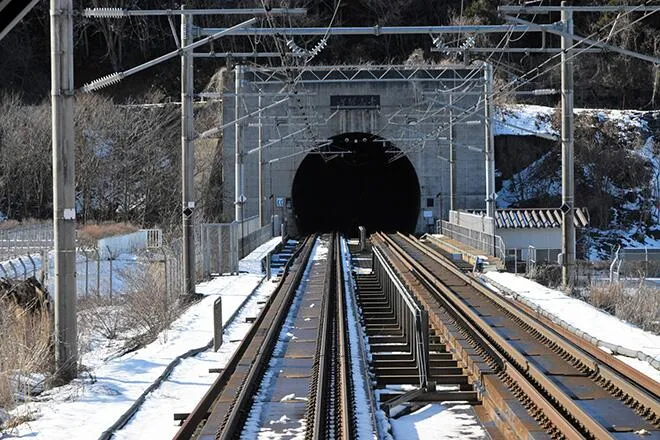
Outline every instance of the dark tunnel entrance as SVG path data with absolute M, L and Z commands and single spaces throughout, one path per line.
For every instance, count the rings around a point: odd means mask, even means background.
M 331 144 L 320 148 L 307 155 L 298 169 L 293 182 L 292 195 L 293 210 L 299 232 L 303 234 L 336 230 L 355 237 L 361 224 L 369 231 L 389 231 L 414 232 L 420 207 L 420 188 L 415 170 L 408 158 L 399 154 L 400 150 L 376 136 L 364 133 L 348 133 L 330 138 Z

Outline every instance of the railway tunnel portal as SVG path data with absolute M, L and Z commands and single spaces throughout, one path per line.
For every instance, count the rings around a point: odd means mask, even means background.
M 420 204 L 420 190 L 417 176 L 413 165 L 398 149 L 379 137 L 366 133 L 347 133 L 332 137 L 331 144 L 313 151 L 304 158 L 297 170 L 292 185 L 292 209 L 297 229 L 302 233 L 337 230 L 352 236 L 357 235 L 358 226 L 365 226 L 368 231 L 399 231 L 411 233 L 415 231 Z
M 261 211 L 263 225 L 276 215 L 285 222 L 289 235 L 336 229 L 353 235 L 361 223 L 370 230 L 399 230 L 412 233 L 430 231 L 436 219 L 447 218 L 450 205 L 450 184 L 454 175 L 454 209 L 484 209 L 486 196 L 484 146 L 488 130 L 484 125 L 485 103 L 485 69 L 483 65 L 465 66 L 409 65 L 403 66 L 319 66 L 266 68 L 239 66 L 227 75 L 225 84 L 234 86 L 223 96 L 223 211 L 235 214 L 236 220 L 254 218 Z

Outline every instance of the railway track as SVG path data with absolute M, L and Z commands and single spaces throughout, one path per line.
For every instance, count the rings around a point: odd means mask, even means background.
M 522 305 L 495 294 L 426 243 L 400 234 L 373 234 L 371 249 L 351 248 L 352 257 L 348 257 L 348 246 L 335 235 L 307 238 L 285 270 L 278 287 L 238 350 L 194 411 L 186 419 L 175 439 L 225 439 L 282 436 L 286 438 L 327 439 L 371 438 L 384 433 L 382 421 L 377 421 L 376 410 L 381 408 L 388 417 L 397 417 L 431 402 L 471 404 L 486 430 L 495 438 L 540 438 L 597 439 L 660 438 L 659 384 Z M 355 267 L 351 276 L 346 264 L 351 258 Z
M 372 237 L 374 246 L 383 253 L 404 284 L 427 313 L 431 334 L 439 335 L 441 340 L 460 360 L 459 364 L 469 377 L 469 381 L 475 388 L 490 420 L 505 437 L 514 438 L 652 438 L 660 438 L 660 411 L 658 384 L 619 361 L 549 322 L 541 320 L 529 310 L 491 292 L 474 279 L 463 273 L 444 257 L 418 240 L 399 234 L 389 235 L 377 234 Z M 411 396 L 411 400 L 421 399 L 421 396 Z
M 307 238 L 290 269 L 285 272 L 278 288 L 223 372 L 192 413 L 187 417 L 175 438 L 226 439 L 255 436 L 273 431 L 298 438 L 353 438 L 351 383 L 343 289 L 344 282 L 338 235 Z

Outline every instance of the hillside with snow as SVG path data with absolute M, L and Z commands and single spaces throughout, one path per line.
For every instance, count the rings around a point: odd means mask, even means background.
M 615 245 L 626 247 L 660 247 L 660 144 L 657 140 L 660 133 L 660 114 L 629 110 L 575 109 L 575 161 L 576 205 L 589 208 L 591 220 L 589 227 L 581 231 L 577 249 L 590 259 L 607 259 Z M 555 108 L 530 105 L 512 105 L 497 108 L 495 127 L 498 175 L 498 208 L 529 207 L 557 207 L 561 205 L 561 153 L 559 119 Z M 515 169 L 511 169 L 511 163 L 520 165 Z M 524 160 L 508 160 L 513 157 Z

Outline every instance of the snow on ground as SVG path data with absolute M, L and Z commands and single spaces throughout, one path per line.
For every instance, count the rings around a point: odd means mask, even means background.
M 512 105 L 504 107 L 497 107 L 494 118 L 494 135 L 538 135 L 559 136 L 558 132 L 551 127 L 552 116 L 554 112 L 554 108 L 535 105 Z
M 496 107 L 494 119 L 494 135 L 534 135 L 558 137 L 560 133 L 552 127 L 552 119 L 556 108 L 536 105 L 515 104 L 511 105 Z M 576 108 L 574 114 L 593 114 L 602 122 L 609 120 L 616 121 L 621 130 L 639 130 L 647 128 L 647 124 L 643 117 L 644 112 L 632 110 L 623 110 Z
M 93 350 L 82 355 L 82 363 L 88 368 L 70 385 L 47 391 L 11 412 L 16 416 L 29 415 L 33 420 L 14 429 L 3 438 L 83 439 L 96 438 L 116 421 L 163 371 L 174 358 L 193 348 L 205 346 L 212 337 L 212 304 L 221 295 L 223 302 L 223 322 L 227 322 L 236 311 L 238 316 L 225 330 L 222 347 L 217 353 L 206 351 L 195 357 L 183 360 L 166 382 L 147 397 L 145 404 L 128 425 L 117 433 L 116 439 L 171 438 L 178 429 L 172 417 L 175 412 L 190 412 L 217 375 L 208 373 L 208 369 L 223 367 L 250 326 L 244 319 L 257 315 L 263 300 L 272 293 L 276 285 L 272 282 L 261 282 L 263 278 L 260 273 L 244 273 L 237 276 L 220 277 L 197 286 L 197 292 L 207 296 L 191 307 L 153 343 L 143 349 L 108 361 L 104 360 L 119 347 L 117 342 L 96 340 L 92 341 Z M 572 325 L 606 342 L 646 353 L 660 359 L 660 338 L 625 323 L 583 302 L 513 274 L 488 272 L 486 277 L 509 288 Z M 487 437 L 469 405 L 460 403 L 430 404 L 409 415 L 389 420 L 394 436 L 398 438 L 433 438 L 450 439 Z M 242 270 L 256 270 L 257 264 L 280 241 L 277 237 L 247 257 Z M 660 382 L 660 373 L 648 364 L 639 360 L 617 356 L 622 359 Z M 313 260 L 321 259 L 327 250 L 319 249 Z M 253 296 L 249 294 L 259 285 Z
M 258 247 L 243 259 L 239 261 L 239 272 L 246 272 L 256 274 L 262 274 L 262 261 L 275 249 L 277 245 L 281 243 L 282 238 L 278 236 L 273 238 L 265 243 Z
M 234 322 L 226 328 L 223 337 L 223 344 L 218 352 L 206 351 L 197 356 L 183 360 L 169 379 L 147 399 L 141 409 L 125 428 L 117 432 L 115 439 L 131 439 L 172 438 L 179 428 L 173 421 L 173 413 L 190 413 L 206 391 L 216 378 L 218 374 L 209 374 L 208 368 L 223 368 L 229 360 L 242 339 L 251 327 L 251 323 L 246 322 L 246 318 L 256 316 L 263 306 L 259 303 L 266 300 L 274 290 L 277 284 L 273 282 L 264 282 L 255 292 L 238 314 Z M 159 435 L 154 435 L 154 426 L 159 428 Z M 223 301 L 223 317 L 225 316 Z
M 488 435 L 476 418 L 472 406 L 466 403 L 448 402 L 441 404 L 429 404 L 410 414 L 396 419 L 390 419 L 394 438 L 410 440 L 417 439 L 436 439 L 440 440 L 461 439 L 487 439 Z
M 82 372 L 78 378 L 68 385 L 50 390 L 12 411 L 15 416 L 29 415 L 34 420 L 17 427 L 4 438 L 83 439 L 96 438 L 116 421 L 163 371 L 174 358 L 193 348 L 204 347 L 213 337 L 212 305 L 218 297 L 222 296 L 223 322 L 227 322 L 246 300 L 263 279 L 263 275 L 246 273 L 236 276 L 220 277 L 198 285 L 197 292 L 206 296 L 200 302 L 193 305 L 151 344 L 137 351 L 109 361 L 103 361 L 110 350 L 96 340 L 97 349 L 81 356 L 81 362 L 89 371 Z M 171 438 L 178 428 L 172 418 L 174 412 L 189 412 L 217 375 L 208 373 L 209 367 L 220 367 L 226 363 L 237 345 L 230 342 L 241 339 L 249 325 L 240 325 L 245 316 L 256 316 L 259 299 L 271 294 L 277 284 L 265 281 L 240 314 L 234 325 L 225 330 L 223 347 L 216 354 L 209 350 L 194 358 L 184 360 L 169 381 L 150 395 L 144 407 L 117 438 L 133 439 L 146 438 Z
M 559 291 L 548 288 L 525 278 L 511 273 L 493 271 L 484 273 L 484 277 L 506 287 L 532 302 L 544 310 L 561 319 L 572 326 L 604 342 L 626 348 L 630 350 L 639 351 L 660 360 L 660 336 L 644 331 L 596 308 L 580 300 L 570 297 Z M 634 360 L 628 358 L 627 362 L 656 380 L 660 382 L 660 372 L 645 362 Z

